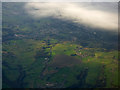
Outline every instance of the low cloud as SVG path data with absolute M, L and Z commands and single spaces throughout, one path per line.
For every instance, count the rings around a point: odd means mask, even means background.
M 100 5 L 97 9 L 91 4 L 90 3 L 88 7 L 87 3 L 86 6 L 84 2 L 84 4 L 80 3 L 26 3 L 25 6 L 25 8 L 28 14 L 30 14 L 33 18 L 37 18 L 37 19 L 51 16 L 57 18 L 63 19 L 70 20 L 76 23 L 85 25 L 93 28 L 97 28 L 107 30 L 117 31 L 118 25 L 118 17 L 117 12 L 111 12 L 114 11 L 114 10 L 110 8 L 111 10 L 112 11 L 104 10 L 103 9 L 105 7 L 106 9 L 106 7 L 108 8 L 107 6 L 103 5 L 104 6 L 104 7 L 101 6 L 102 9 L 100 9 Z

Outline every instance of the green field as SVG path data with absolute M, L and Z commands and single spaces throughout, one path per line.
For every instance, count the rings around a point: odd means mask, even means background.
M 82 46 L 68 42 L 58 43 L 53 43 L 57 41 L 58 40 L 51 39 L 49 45 L 45 42 L 37 40 L 33 40 L 31 39 L 29 40 L 25 39 L 23 40 L 13 40 L 6 44 L 3 44 L 3 68 L 5 76 L 10 82 L 17 82 L 21 76 L 24 79 L 19 82 L 22 83 L 27 83 L 23 85 L 25 86 L 23 87 L 71 87 L 79 85 L 80 88 L 81 87 L 117 87 L 118 85 L 118 51 L 114 50 L 108 52 L 104 51 L 100 51 L 102 50 L 98 48 L 83 48 Z M 21 72 L 25 72 L 25 76 L 23 77 L 22 76 Z M 58 55 L 60 55 L 59 56 L 56 61 L 55 57 Z M 2 84 L 6 87 L 6 83 Z M 79 50 L 78 46 L 79 47 L 81 48 Z M 82 86 L 80 86 L 81 83 Z
M 5 88 L 115 88 L 120 87 L 118 75 L 118 65 L 119 61 L 118 59 L 120 52 L 118 49 L 118 34 L 117 30 L 111 30 L 109 23 L 115 24 L 117 26 L 115 22 L 114 17 L 110 16 L 106 13 L 108 9 L 102 11 L 106 12 L 94 17 L 96 17 L 100 17 L 101 19 L 95 18 L 96 21 L 101 20 L 105 22 L 100 24 L 96 22 L 93 23 L 94 19 L 92 19 L 96 14 L 89 14 L 86 13 L 92 12 L 96 12 L 97 8 L 92 8 L 87 7 L 91 4 L 85 6 L 79 3 L 72 3 L 70 4 L 69 8 L 66 8 L 68 11 L 73 12 L 68 15 L 68 18 L 65 14 L 65 17 L 62 17 L 65 12 L 59 12 L 59 7 L 54 10 L 52 6 L 53 12 L 57 10 L 58 11 L 47 17 L 35 18 L 34 19 L 34 15 L 30 15 L 28 11 L 27 12 L 25 7 L 27 3 L 19 2 L 20 3 L 14 2 L 11 3 L 7 2 L 3 2 L 2 5 L 2 87 Z M 40 15 L 44 13 L 50 12 L 51 8 L 46 8 L 48 4 L 42 3 L 43 5 L 39 9 L 39 4 L 29 8 L 30 12 L 34 11 L 35 16 Z M 92 17 L 84 15 L 82 13 L 77 17 L 76 15 L 74 16 L 74 8 L 74 4 L 76 5 L 75 12 L 82 10 L 81 8 L 76 9 L 79 5 L 84 8 L 83 11 L 86 10 L 90 11 L 85 13 L 89 15 L 92 15 Z M 80 16 L 80 23 L 75 21 Z M 37 14 L 43 7 L 45 7 L 41 13 Z M 107 18 L 110 18 L 112 22 L 105 23 L 108 21 Z M 104 28 L 100 25 L 109 25 Z M 108 5 L 103 5 L 105 6 L 100 8 L 106 8 Z M 112 9 L 110 9 L 113 16 L 114 16 Z M 81 15 L 85 16 L 82 20 Z M 67 7 L 65 2 L 63 6 Z M 91 6 L 97 5 L 97 3 L 93 4 Z M 105 21 L 102 19 L 105 15 Z M 84 19 L 85 19 L 86 24 L 84 24 Z M 64 10 L 62 7 L 60 10 Z M 113 5 L 109 7 L 114 7 Z M 56 3 L 55 7 L 57 7 Z M 73 16 L 73 18 L 69 16 Z M 102 6 L 102 4 L 99 5 Z

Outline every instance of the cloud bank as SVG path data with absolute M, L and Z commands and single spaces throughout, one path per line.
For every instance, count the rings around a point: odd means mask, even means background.
M 93 28 L 97 28 L 107 30 L 117 31 L 118 25 L 118 16 L 117 11 L 114 10 L 114 8 L 110 8 L 110 10 L 108 10 L 109 7 L 108 6 L 104 4 L 103 6 L 101 5 L 102 10 L 101 8 L 100 10 L 100 6 L 95 4 L 95 5 L 88 3 L 90 4 L 76 3 L 54 3 L 50 2 L 48 3 L 27 3 L 26 2 L 25 7 L 24 7 L 28 14 L 30 14 L 33 18 L 37 18 L 37 19 L 51 16 L 57 18 L 63 19 L 70 20 L 76 23 L 85 25 Z M 112 7 L 114 7 L 114 5 L 115 4 L 110 4 L 113 5 Z M 104 10 L 104 8 L 106 8 L 107 6 L 107 9 Z

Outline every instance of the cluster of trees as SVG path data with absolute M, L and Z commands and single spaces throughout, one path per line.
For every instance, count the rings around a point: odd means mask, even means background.
M 43 50 L 42 48 L 41 50 L 37 51 L 35 57 L 36 59 L 41 58 L 50 58 L 50 56 L 49 52 L 45 52 L 44 48 Z

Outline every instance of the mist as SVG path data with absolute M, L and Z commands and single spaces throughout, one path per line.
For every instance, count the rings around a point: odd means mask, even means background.
M 54 3 L 51 2 L 47 3 L 26 3 L 24 7 L 27 13 L 33 18 L 38 19 L 42 18 L 51 17 L 67 20 L 71 20 L 73 22 L 78 24 L 82 24 L 89 27 L 94 28 L 102 29 L 112 31 L 116 31 L 114 32 L 118 31 L 118 14 L 116 9 L 116 7 L 117 9 L 116 4 L 112 3 L 114 4 L 106 3 L 101 3 L 100 5 L 96 3 L 85 3 L 87 4 L 83 3 Z

